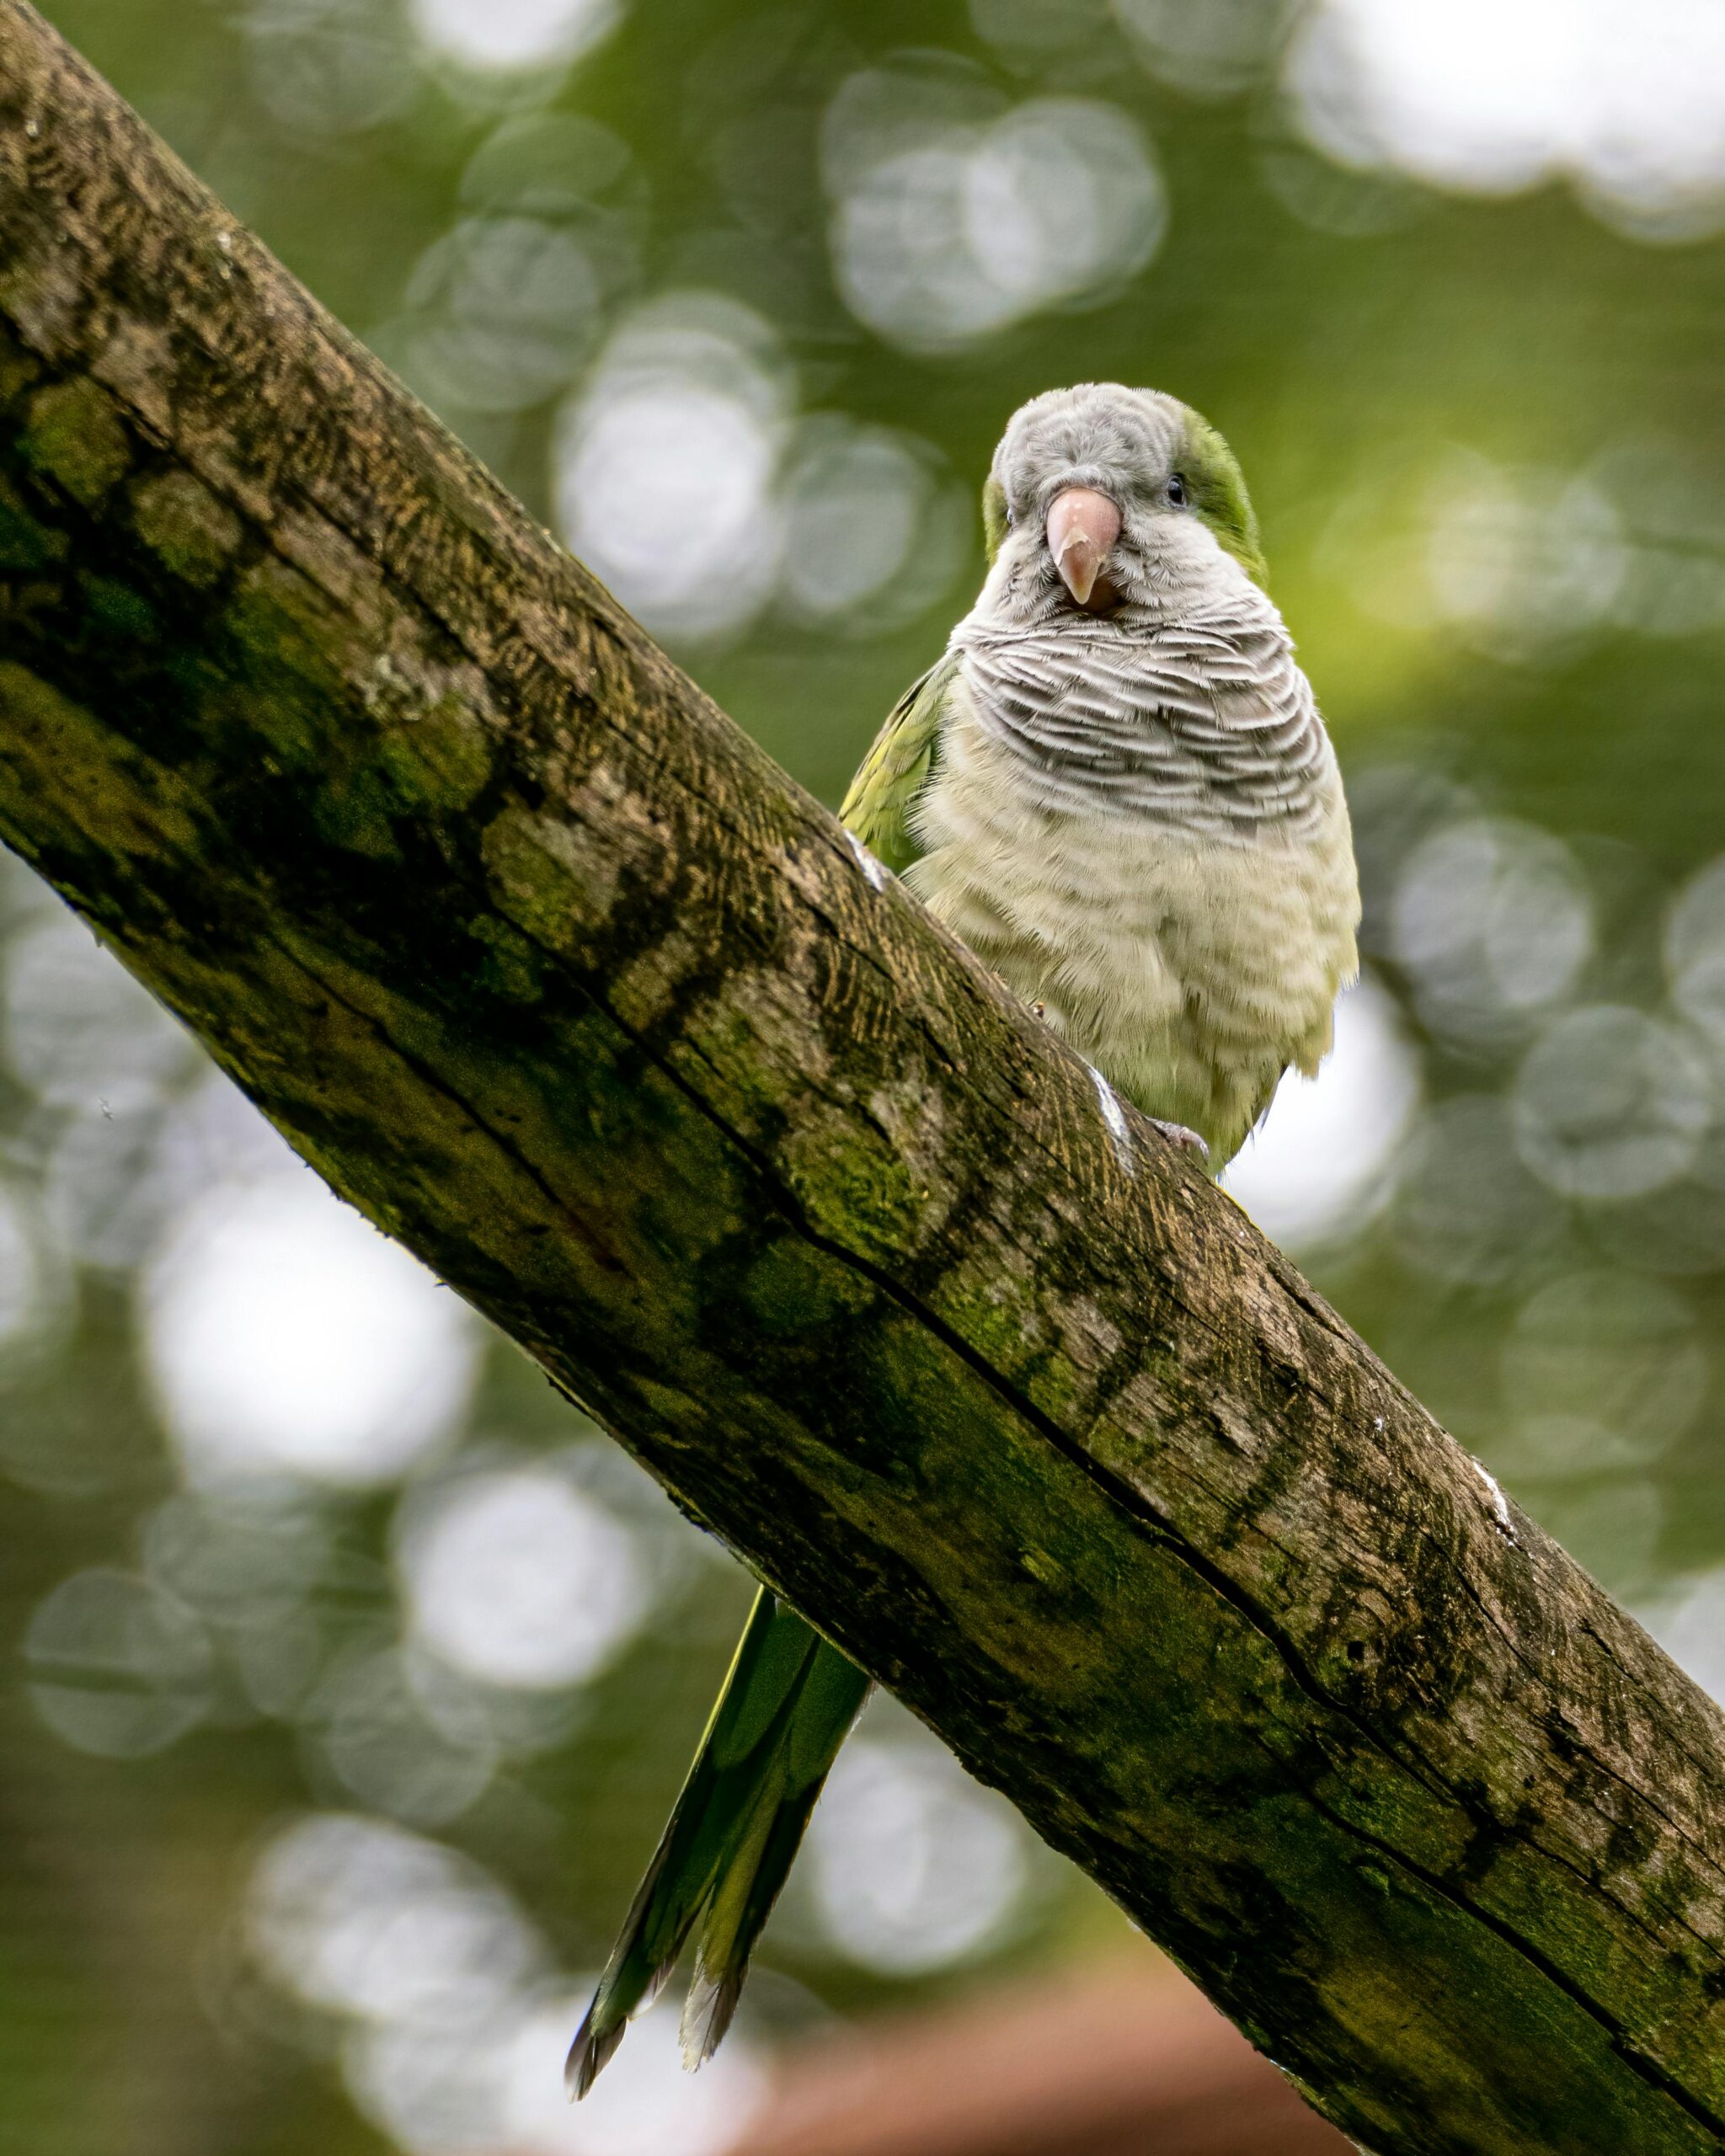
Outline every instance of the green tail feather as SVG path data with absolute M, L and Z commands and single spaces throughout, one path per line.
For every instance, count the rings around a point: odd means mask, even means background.
M 693 2066 L 711 2055 L 731 2020 L 752 1950 L 788 1874 L 824 1780 L 868 1693 L 869 1679 L 764 1588 L 758 1596 L 701 1746 L 569 2055 L 565 2075 L 572 2096 L 584 2096 L 621 2040 L 628 2019 L 658 1996 L 692 1931 L 697 1931 L 697 1971 L 681 2023 L 686 2063 Z

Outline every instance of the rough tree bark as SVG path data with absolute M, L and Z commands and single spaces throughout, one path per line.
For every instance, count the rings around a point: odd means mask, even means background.
M 1153 1933 L 1334 2120 L 1382 2152 L 1692 2152 L 1725 2145 L 1725 1719 L 1441 1430 L 1253 1229 L 932 926 L 228 216 L 26 6 L 0 0 L 0 833 L 70 899 L 334 1185 L 502 1326 L 712 1528 L 914 1708 Z

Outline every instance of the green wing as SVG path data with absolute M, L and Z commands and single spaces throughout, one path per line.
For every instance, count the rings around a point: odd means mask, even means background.
M 961 665 L 959 654 L 949 652 L 916 681 L 893 708 L 852 782 L 839 814 L 846 827 L 889 869 L 900 875 L 924 851 L 911 827 L 912 809 L 936 767 L 947 696 Z
M 681 2022 L 686 2062 L 692 2066 L 713 2053 L 734 2015 L 752 1949 L 789 1870 L 819 1791 L 868 1690 L 869 1680 L 793 1611 L 761 1589 L 702 1744 L 569 2055 L 565 2073 L 572 2096 L 584 2095 L 620 2041 L 630 2015 L 654 1999 L 697 1924 L 696 1971 Z

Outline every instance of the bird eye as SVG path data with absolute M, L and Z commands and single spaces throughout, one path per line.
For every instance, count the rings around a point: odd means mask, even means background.
M 1186 506 L 1188 499 L 1187 487 L 1183 477 L 1175 472 L 1167 480 L 1165 496 L 1171 505 L 1178 508 Z
M 1017 511 L 1010 502 L 1006 505 L 1005 515 L 1006 526 L 1011 530 L 1017 523 Z

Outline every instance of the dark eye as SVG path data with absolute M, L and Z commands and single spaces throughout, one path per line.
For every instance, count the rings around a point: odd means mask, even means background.
M 1180 509 L 1187 505 L 1188 499 L 1186 484 L 1181 474 L 1174 473 L 1167 480 L 1165 496 L 1171 505 Z

